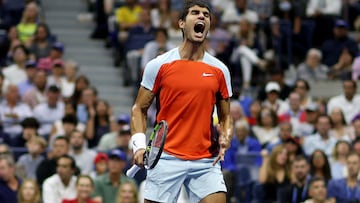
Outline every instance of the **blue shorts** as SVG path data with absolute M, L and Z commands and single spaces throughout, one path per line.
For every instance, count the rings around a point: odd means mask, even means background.
M 198 160 L 182 160 L 166 153 L 162 153 L 161 158 L 155 168 L 148 170 L 147 175 L 144 192 L 144 198 L 148 200 L 167 203 L 172 202 L 177 202 L 181 187 L 184 185 L 187 194 L 189 198 L 190 202 L 197 202 L 209 195 L 218 192 L 226 192 L 226 188 L 219 162 L 214 167 L 212 164 L 215 158 L 206 158 Z

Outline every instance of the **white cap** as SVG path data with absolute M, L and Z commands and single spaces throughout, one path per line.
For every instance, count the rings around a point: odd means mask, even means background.
M 280 87 L 278 83 L 276 82 L 268 82 L 265 88 L 266 93 L 268 93 L 272 91 L 280 92 Z

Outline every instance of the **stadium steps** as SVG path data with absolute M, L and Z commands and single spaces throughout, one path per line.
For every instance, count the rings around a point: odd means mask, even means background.
M 85 1 L 81 0 L 63 0 L 59 1 L 49 0 L 42 0 L 42 5 L 45 15 L 45 19 L 50 28 L 52 33 L 56 35 L 58 40 L 65 44 L 65 59 L 72 59 L 76 61 L 80 64 L 79 74 L 84 74 L 89 78 L 93 86 L 97 88 L 99 92 L 99 98 L 107 100 L 113 107 L 114 114 L 117 115 L 121 113 L 130 113 L 130 109 L 133 102 L 133 89 L 129 87 L 122 87 L 123 79 L 121 75 L 121 69 L 114 67 L 112 58 L 111 51 L 104 48 L 104 42 L 101 40 L 93 40 L 89 38 L 90 35 L 95 26 L 92 21 L 84 21 L 80 22 L 78 19 L 79 14 L 87 13 L 87 9 Z

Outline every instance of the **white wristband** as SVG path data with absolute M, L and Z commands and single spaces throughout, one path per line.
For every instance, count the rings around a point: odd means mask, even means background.
M 131 140 L 133 152 L 135 154 L 136 151 L 140 149 L 146 149 L 146 135 L 143 133 L 134 133 L 136 134 L 132 135 Z

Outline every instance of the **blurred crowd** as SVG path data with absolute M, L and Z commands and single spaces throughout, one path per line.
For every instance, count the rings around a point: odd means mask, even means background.
M 217 57 L 228 66 L 231 73 L 234 96 L 231 103 L 231 113 L 234 120 L 234 138 L 222 164 L 225 181 L 228 189 L 227 202 L 279 202 L 283 203 L 304 202 L 360 202 L 360 96 L 357 92 L 357 81 L 360 75 L 360 0 L 210 0 L 213 11 L 207 42 L 208 52 Z M 114 115 L 111 104 L 101 98 L 86 74 L 79 72 L 79 65 L 76 61 L 64 58 L 65 46 L 46 22 L 41 0 L 0 0 L 0 203 L 30 202 L 39 203 L 76 202 L 133 203 L 141 201 L 143 182 L 147 173 L 143 169 L 132 179 L 123 174 L 132 164 L 131 134 L 129 124 L 130 118 L 129 114 Z M 139 84 L 144 67 L 150 60 L 180 44 L 183 36 L 178 26 L 178 17 L 183 4 L 183 0 L 87 0 L 87 9 L 96 27 L 88 36 L 95 40 L 103 40 L 105 48 L 112 50 L 114 65 L 122 69 L 123 85 L 136 88 Z M 310 94 L 311 88 L 321 81 L 335 82 L 343 93 L 325 98 Z M 149 115 L 149 125 L 153 124 L 156 113 L 150 108 Z M 182 192 L 178 202 L 187 202 L 186 194 Z M 214 112 L 214 128 L 216 128 L 217 116 Z M 78 20 L 83 21 L 81 14 Z

